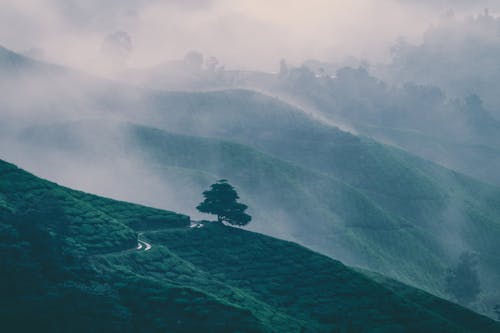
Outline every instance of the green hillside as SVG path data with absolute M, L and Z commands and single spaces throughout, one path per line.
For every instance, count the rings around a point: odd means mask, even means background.
M 496 332 L 500 327 L 493 321 L 430 295 L 395 282 L 378 282 L 335 261 L 294 244 L 238 229 L 209 223 L 199 228 L 190 228 L 187 216 L 98 197 L 58 186 L 30 175 L 10 164 L 0 161 L 0 190 L 1 284 L 0 317 L 3 328 L 17 331 L 86 332 L 135 332 L 139 331 L 162 332 L 416 332 L 430 331 L 451 332 Z M 137 248 L 138 235 L 141 243 L 150 245 L 151 249 Z
M 473 250 L 480 254 L 485 295 L 496 293 L 500 274 L 500 262 L 497 255 L 500 236 L 500 189 L 483 184 L 390 148 L 373 143 L 358 142 L 358 144 L 333 146 L 330 154 L 313 156 L 314 152 L 302 151 L 302 161 L 312 161 L 310 168 L 299 167 L 243 146 L 213 140 L 182 137 L 139 127 L 135 132 L 139 142 L 137 150 L 148 153 L 150 159 L 163 167 L 167 165 L 208 172 L 216 177 L 230 177 L 242 189 L 242 193 L 257 207 L 266 207 L 265 211 L 272 211 L 272 205 L 282 208 L 286 221 L 271 215 L 261 217 L 267 224 L 279 224 L 277 236 L 295 240 L 335 258 L 378 271 L 437 293 L 442 292 L 445 271 L 459 250 Z M 262 225 L 263 230 L 272 234 L 272 229 Z M 453 237 L 453 244 L 447 241 Z
M 445 273 L 462 249 L 477 251 L 481 257 L 481 278 L 484 300 L 495 300 L 500 266 L 496 253 L 500 234 L 498 219 L 498 190 L 386 147 L 371 143 L 352 145 L 350 150 L 340 145 L 344 157 L 338 163 L 344 173 L 338 178 L 290 163 L 244 145 L 214 139 L 185 136 L 144 127 L 123 124 L 105 125 L 92 122 L 81 122 L 33 129 L 25 134 L 29 144 L 44 154 L 25 153 L 47 163 L 62 156 L 78 164 L 90 160 L 98 166 L 104 160 L 116 161 L 117 165 L 125 158 L 142 160 L 147 167 L 140 175 L 134 173 L 130 176 L 159 179 L 163 188 L 175 187 L 175 195 L 193 207 L 199 202 L 201 192 L 217 179 L 228 178 L 236 185 L 244 201 L 249 204 L 256 219 L 250 226 L 252 230 L 295 241 L 315 250 L 350 264 L 371 269 L 434 293 L 443 295 Z M 375 167 L 359 162 L 350 167 L 346 162 L 354 160 L 359 152 L 380 164 Z M 114 149 L 106 143 L 95 146 L 93 142 L 111 143 L 117 132 L 121 133 Z M 47 153 L 58 142 L 65 143 L 54 155 Z M 393 186 L 385 189 L 380 179 Z M 85 133 L 92 133 L 90 142 L 85 137 Z M 372 189 L 363 188 L 360 184 L 372 185 Z M 165 205 L 161 199 L 154 203 L 160 206 Z M 356 175 L 360 175 L 355 182 L 348 184 Z M 486 306 L 481 311 L 490 311 L 492 306 Z M 400 175 L 400 181 L 396 183 L 394 175 Z M 389 168 L 385 173 L 382 166 Z
M 373 70 L 366 69 L 362 66 L 357 68 L 346 67 L 334 69 L 338 73 L 333 77 L 316 77 L 312 68 L 316 67 L 316 72 L 321 65 L 309 63 L 299 68 L 290 68 L 288 74 L 282 75 L 252 71 L 225 71 L 217 77 L 186 77 L 187 71 L 183 76 L 169 68 L 155 68 L 150 76 L 164 79 L 152 79 L 149 86 L 159 89 L 173 89 L 194 90 L 244 88 L 262 91 L 274 96 L 282 96 L 287 102 L 298 103 L 305 109 L 310 109 L 335 122 L 339 122 L 354 129 L 357 133 L 371 137 L 378 141 L 390 142 L 414 154 L 486 182 L 500 185 L 500 180 L 497 172 L 500 161 L 498 150 L 500 123 L 492 116 L 496 109 L 483 105 L 481 99 L 486 96 L 469 96 L 473 91 L 464 92 L 448 100 L 444 91 L 436 86 L 406 82 L 384 82 L 373 76 Z M 180 75 L 185 80 L 177 80 Z
M 497 171 L 500 167 L 500 149 L 488 144 L 455 142 L 426 134 L 419 131 L 396 128 L 357 125 L 359 131 L 380 141 L 400 147 L 405 150 L 422 157 L 471 176 L 484 182 L 497 185 L 500 184 L 500 175 Z
M 439 275 L 440 267 L 428 270 L 437 255 L 442 268 L 455 260 L 460 251 L 471 250 L 480 254 L 484 272 L 488 275 L 493 271 L 499 272 L 500 264 L 497 256 L 500 233 L 500 189 L 477 181 L 397 149 L 360 136 L 350 134 L 316 120 L 303 112 L 276 99 L 253 92 L 241 90 L 228 91 L 189 93 L 157 93 L 146 110 L 147 117 L 154 120 L 154 126 L 177 132 L 214 137 L 238 142 L 258 149 L 311 171 L 337 179 L 355 188 L 383 210 L 385 214 L 406 221 L 414 230 L 409 232 L 424 234 L 417 242 L 430 250 L 424 252 L 408 249 L 412 242 L 395 232 L 391 234 L 364 228 L 351 229 L 356 235 L 367 234 L 367 238 L 377 238 L 385 253 L 393 253 L 411 258 L 411 265 L 421 260 L 415 271 L 398 274 L 402 267 L 396 264 L 384 273 L 436 292 L 443 290 L 435 285 L 443 280 L 428 276 L 427 281 L 420 279 L 417 272 L 428 271 Z M 314 241 L 316 249 L 333 256 L 343 258 L 344 253 L 331 253 L 322 242 L 329 233 L 322 233 Z M 485 293 L 496 292 L 500 280 L 496 272 L 494 276 L 485 276 Z M 299 241 L 306 242 L 306 235 L 312 235 L 301 221 L 304 230 Z M 370 243 L 362 253 L 377 251 Z M 399 240 L 408 245 L 400 249 L 397 245 Z M 438 244 L 439 250 L 427 244 Z M 325 196 L 318 195 L 318 201 L 324 200 Z M 322 224 L 332 221 L 320 220 Z
M 221 178 L 228 178 L 237 186 L 244 201 L 248 203 L 256 220 L 250 227 L 254 230 L 285 239 L 296 241 L 316 250 L 352 264 L 387 273 L 403 281 L 424 286 L 431 290 L 440 291 L 446 256 L 436 239 L 428 239 L 421 229 L 413 227 L 405 220 L 386 211 L 357 189 L 335 178 L 297 166 L 246 146 L 216 139 L 191 137 L 166 132 L 145 127 L 123 125 L 121 132 L 125 142 L 116 142 L 114 146 L 123 147 L 117 151 L 109 148 L 106 144 L 95 146 L 91 142 L 110 142 L 109 125 L 85 122 L 33 129 L 26 134 L 31 146 L 44 154 L 34 155 L 29 150 L 25 152 L 40 162 L 58 159 L 63 154 L 68 159 L 82 163 L 89 160 L 98 165 L 104 160 L 122 161 L 124 157 L 143 160 L 149 171 L 144 170 L 140 177 L 160 179 L 164 188 L 176 187 L 176 195 L 188 203 L 190 207 L 195 207 L 200 199 L 200 193 L 212 182 Z M 53 155 L 48 153 L 57 142 L 64 142 L 64 146 Z M 93 136 L 89 143 L 83 138 L 90 130 Z M 422 258 L 415 258 L 415 253 L 419 253 Z M 393 240 L 387 245 L 388 237 Z M 154 204 L 162 205 L 161 200 Z
M 152 178 L 158 187 L 175 188 L 169 200 L 156 199 L 149 188 L 135 194 L 133 202 L 154 201 L 155 206 L 182 210 L 186 207 L 169 203 L 189 202 L 189 207 L 194 207 L 201 191 L 217 178 L 228 178 L 235 184 L 258 218 L 251 228 L 271 235 L 295 241 L 350 264 L 373 269 L 436 294 L 442 294 L 445 270 L 454 263 L 462 250 L 479 253 L 483 299 L 499 300 L 500 263 L 498 255 L 500 234 L 500 189 L 486 185 L 391 147 L 339 130 L 278 99 L 251 91 L 235 90 L 208 92 L 167 92 L 143 90 L 72 74 L 48 80 L 43 76 L 44 95 L 22 96 L 21 101 L 30 100 L 29 105 L 14 103 L 3 108 L 24 130 L 2 139 L 0 145 L 2 151 L 10 152 L 8 157 L 31 170 L 46 168 L 44 175 L 51 179 L 63 179 L 71 165 L 80 169 L 64 179 L 87 184 L 99 170 L 113 170 L 107 177 L 115 177 L 113 187 L 104 179 L 96 191 L 105 188 L 112 197 L 134 180 L 136 185 Z M 85 118 L 89 113 L 98 114 L 96 121 L 73 126 L 63 122 L 58 125 L 28 127 L 40 110 L 50 110 L 57 117 L 43 117 L 43 123 L 58 123 L 71 113 L 76 119 Z M 111 173 L 131 160 L 139 160 L 125 179 Z M 119 128 L 110 118 L 145 125 L 141 127 Z M 14 87 L 14 82 L 7 80 L 8 89 L 25 91 L 25 86 Z M 108 123 L 112 125 L 101 130 L 96 124 Z M 15 125 L 2 124 L 14 132 Z M 488 305 L 480 311 L 492 311 Z M 11 149 L 13 142 L 21 145 Z M 22 74 L 29 77 L 28 70 Z

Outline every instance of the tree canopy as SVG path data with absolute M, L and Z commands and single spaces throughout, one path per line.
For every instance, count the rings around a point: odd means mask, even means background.
M 219 223 L 226 222 L 233 225 L 243 226 L 247 224 L 251 221 L 251 216 L 245 213 L 245 210 L 249 207 L 246 205 L 236 201 L 240 198 L 233 186 L 228 183 L 224 178 L 211 185 L 209 190 L 203 192 L 204 200 L 196 208 L 201 212 L 217 215 L 218 221 Z

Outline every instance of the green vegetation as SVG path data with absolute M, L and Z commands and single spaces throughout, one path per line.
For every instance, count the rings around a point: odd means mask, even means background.
M 329 137 L 330 143 L 327 147 L 321 145 L 321 139 L 297 141 L 292 144 L 298 155 L 286 154 L 284 160 L 242 144 L 214 139 L 180 135 L 146 127 L 124 126 L 123 135 L 127 138 L 126 157 L 142 159 L 147 166 L 143 178 L 153 174 L 162 183 L 161 187 L 175 189 L 175 196 L 180 197 L 187 207 L 196 207 L 200 193 L 216 180 L 227 176 L 238 189 L 238 193 L 250 207 L 249 212 L 254 218 L 249 227 L 253 230 L 296 242 L 352 265 L 368 268 L 439 295 L 445 296 L 445 275 L 450 265 L 457 260 L 457 253 L 465 248 L 481 254 L 480 264 L 482 292 L 480 303 L 485 298 L 496 300 L 500 273 L 497 251 L 500 234 L 500 192 L 497 188 L 485 185 L 394 149 L 346 134 L 337 138 Z M 63 124 L 63 132 L 56 126 L 31 132 L 30 140 L 39 143 L 61 141 L 71 144 L 67 156 L 73 161 L 91 160 L 97 163 L 112 156 L 107 145 L 102 152 L 95 150 L 95 145 L 77 141 L 90 127 L 95 138 L 102 142 L 109 142 L 106 127 L 102 129 L 94 123 Z M 491 305 L 482 307 L 492 315 Z
M 468 305 L 476 301 L 481 291 L 480 288 L 480 283 L 477 269 L 478 261 L 477 256 L 469 252 L 465 252 L 460 255 L 459 261 L 455 268 L 449 270 L 446 279 L 446 291 L 461 304 Z
M 19 331 L 87 332 L 91 331 L 124 332 L 146 331 L 158 332 L 401 332 L 439 331 L 444 332 L 496 332 L 500 328 L 493 321 L 430 295 L 395 282 L 377 282 L 366 274 L 357 272 L 336 261 L 313 252 L 295 244 L 219 224 L 209 223 L 200 228 L 189 228 L 189 218 L 181 215 L 103 198 L 64 188 L 30 175 L 7 163 L 0 162 L 0 269 L 1 283 L 0 318 L 3 328 Z M 148 252 L 136 248 L 138 233 L 153 246 Z
M 370 126 L 358 124 L 356 128 L 359 132 L 372 137 L 379 141 L 388 143 L 399 147 L 414 154 L 465 174 L 470 175 L 481 181 L 492 184 L 500 185 L 500 175 L 497 171 L 500 167 L 500 148 L 483 143 L 475 143 L 455 142 L 451 139 L 440 138 L 417 130 L 411 129 Z M 496 142 L 492 139 L 491 143 Z
M 480 270 L 488 273 L 482 276 L 485 293 L 494 292 L 500 275 L 500 262 L 495 254 L 500 236 L 500 190 L 455 173 L 388 147 L 362 140 L 345 144 L 331 144 L 328 154 L 318 152 L 314 144 L 294 144 L 304 166 L 299 166 L 242 145 L 211 139 L 182 136 L 142 127 L 132 127 L 138 147 L 151 166 L 160 168 L 175 167 L 210 175 L 208 181 L 225 176 L 231 178 L 251 207 L 257 207 L 258 211 L 252 213 L 256 218 L 252 229 L 295 241 L 351 264 L 369 268 L 432 292 L 444 295 L 446 270 L 456 258 L 455 252 L 463 246 L 481 254 Z M 203 188 L 205 183 L 193 181 L 192 188 Z
M 237 202 L 238 196 L 234 188 L 225 180 L 220 180 L 210 186 L 210 190 L 202 192 L 205 200 L 196 207 L 200 212 L 213 214 L 217 215 L 218 223 L 226 222 L 233 225 L 243 226 L 248 224 L 251 220 L 251 216 L 245 213 L 245 209 L 249 208 L 245 205 Z
M 481 305 L 492 315 L 492 307 L 500 298 L 500 259 L 498 255 L 500 232 L 500 188 L 484 184 L 388 146 L 334 128 L 277 99 L 254 92 L 241 90 L 201 92 L 174 92 L 146 91 L 73 74 L 71 79 L 59 73 L 53 76 L 40 78 L 44 96 L 55 96 L 48 100 L 39 96 L 29 96 L 32 104 L 18 103 L 19 110 L 39 113 L 45 111 L 66 116 L 68 107 L 82 106 L 82 100 L 90 101 L 88 109 L 109 111 L 102 118 L 119 113 L 122 120 L 158 127 L 162 130 L 136 126 L 122 126 L 111 134 L 99 127 L 103 121 L 53 125 L 28 129 L 21 134 L 26 151 L 16 147 L 15 157 L 24 156 L 23 165 L 30 168 L 56 160 L 70 161 L 81 168 L 73 177 L 84 179 L 93 174 L 84 170 L 89 167 L 119 165 L 124 161 L 139 160 L 138 173 L 130 173 L 137 178 L 156 176 L 162 188 L 170 188 L 190 207 L 196 207 L 198 194 L 216 180 L 225 177 L 230 178 L 255 220 L 248 228 L 297 242 L 349 264 L 371 269 L 439 295 L 444 295 L 446 270 L 464 249 L 480 253 Z M 22 57 L 6 52 L 1 60 L 7 68 L 27 66 Z M 421 149 L 437 141 L 427 133 L 427 141 L 419 140 Z M 64 167 L 54 164 L 52 173 L 54 177 L 64 174 Z M 474 168 L 481 169 L 489 159 L 479 159 Z M 15 82 L 8 78 L 4 87 L 15 90 Z M 27 89 L 22 79 L 18 89 L 27 93 L 34 89 Z M 33 83 L 33 73 L 26 71 L 29 83 Z M 27 114 L 11 108 L 11 115 Z M 485 152 L 497 156 L 498 151 L 489 148 Z M 156 225 L 162 223 L 162 217 L 152 219 Z M 25 120 L 22 116 L 17 120 L 25 127 Z M 38 63 L 37 68 L 44 73 L 43 64 Z M 140 219 L 137 224 L 152 227 Z M 10 127 L 3 118 L 1 126 Z M 445 141 L 443 150 L 450 146 Z M 453 155 L 462 158 L 461 152 Z

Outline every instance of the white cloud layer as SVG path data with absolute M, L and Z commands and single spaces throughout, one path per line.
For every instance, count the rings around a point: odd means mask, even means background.
M 275 69 L 280 58 L 284 57 L 295 64 L 309 58 L 335 60 L 350 55 L 374 61 L 387 59 L 389 46 L 401 35 L 411 40 L 418 40 L 425 28 L 446 9 L 454 8 L 458 11 L 482 11 L 484 7 L 490 7 L 494 13 L 497 1 L 457 1 L 365 0 L 205 0 L 165 0 L 0 0 L 0 44 L 20 51 L 34 48 L 41 49 L 48 60 L 64 63 L 92 71 L 99 70 L 102 40 L 107 35 L 115 31 L 125 31 L 130 34 L 134 48 L 129 60 L 131 66 L 145 67 L 181 57 L 189 50 L 196 49 L 207 55 L 217 56 L 227 67 Z

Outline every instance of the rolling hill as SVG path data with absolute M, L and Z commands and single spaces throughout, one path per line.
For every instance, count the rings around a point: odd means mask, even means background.
M 32 94 L 31 88 L 13 103 L 6 103 L 1 112 L 11 116 L 3 122 L 7 133 L 2 132 L 1 150 L 6 157 L 48 178 L 111 197 L 189 212 L 196 205 L 200 193 L 215 179 L 228 178 L 235 184 L 258 218 L 251 228 L 271 235 L 295 241 L 347 263 L 372 269 L 437 294 L 442 294 L 445 272 L 463 250 L 479 252 L 484 304 L 480 311 L 491 311 L 489 303 L 499 298 L 500 264 L 497 254 L 500 234 L 500 190 L 370 139 L 345 132 L 275 98 L 254 92 L 242 90 L 207 92 L 167 92 L 138 89 L 69 72 L 41 71 L 22 65 L 14 76 L 2 81 L 12 94 L 2 92 L 2 98 L 9 101 L 11 95 L 17 96 L 25 87 L 17 78 L 35 78 L 32 88 L 43 84 L 43 94 Z
M 487 108 L 483 105 L 480 96 L 471 95 L 474 91 L 483 97 L 477 90 L 462 91 L 462 96 L 447 95 L 443 87 L 409 81 L 387 83 L 374 76 L 369 72 L 381 73 L 380 68 L 369 71 L 363 67 L 354 68 L 348 67 L 335 69 L 327 75 L 319 69 L 329 65 L 325 63 L 315 65 L 311 62 L 301 67 L 292 68 L 286 73 L 276 74 L 253 71 L 222 71 L 216 75 L 205 70 L 198 71 L 196 76 L 178 64 L 149 70 L 144 75 L 151 78 L 146 86 L 161 90 L 211 90 L 245 89 L 263 91 L 267 94 L 280 97 L 288 103 L 300 105 L 305 110 L 313 110 L 323 117 L 352 129 L 358 133 L 401 148 L 421 157 L 462 173 L 469 175 L 482 181 L 500 185 L 500 179 L 497 170 L 500 162 L 499 145 L 500 122 L 492 116 L 496 111 L 494 107 Z M 143 78 L 136 81 L 143 83 Z M 486 90 L 484 85 L 480 90 Z M 482 84 L 476 83 L 476 87 Z
M 190 229 L 190 220 L 187 216 L 108 199 L 68 189 L 35 177 L 0 160 L 0 194 L 1 280 L 2 296 L 0 310 L 3 328 L 19 331 L 86 332 L 90 331 L 127 332 L 147 331 L 154 332 L 364 332 L 368 331 L 387 332 L 496 332 L 499 328 L 497 323 L 458 306 L 397 282 L 386 280 L 377 281 L 338 262 L 294 244 L 243 230 L 206 222 Z M 138 242 L 148 247 L 138 247 Z
M 471 250 L 480 254 L 483 297 L 495 301 L 500 266 L 496 254 L 499 234 L 498 215 L 498 190 L 423 161 L 386 148 L 375 144 L 368 145 L 364 154 L 394 168 L 385 172 L 381 166 L 365 170 L 354 169 L 368 165 L 344 166 L 351 173 L 339 178 L 292 163 L 247 146 L 217 139 L 186 136 L 135 125 L 119 123 L 76 122 L 28 129 L 23 135 L 26 145 L 15 147 L 22 160 L 29 156 L 38 163 L 29 165 L 31 169 L 67 184 L 106 195 L 116 195 L 116 188 L 129 190 L 120 192 L 118 198 L 161 207 L 172 205 L 192 214 L 201 197 L 201 192 L 217 179 L 228 178 L 236 185 L 244 201 L 250 205 L 251 212 L 257 219 L 250 229 L 285 239 L 292 240 L 349 264 L 371 269 L 437 294 L 443 294 L 446 270 L 462 250 Z M 357 172 L 361 175 L 368 175 L 376 181 L 385 177 L 387 182 L 399 186 L 384 190 L 398 192 L 385 194 L 348 182 Z M 359 176 L 359 182 L 383 189 L 383 183 L 370 183 Z M 141 162 L 129 168 L 122 166 L 135 160 Z M 393 173 L 404 176 L 396 183 Z M 76 172 L 68 172 L 68 168 L 76 168 Z M 97 173 L 102 169 L 110 170 L 106 173 Z

